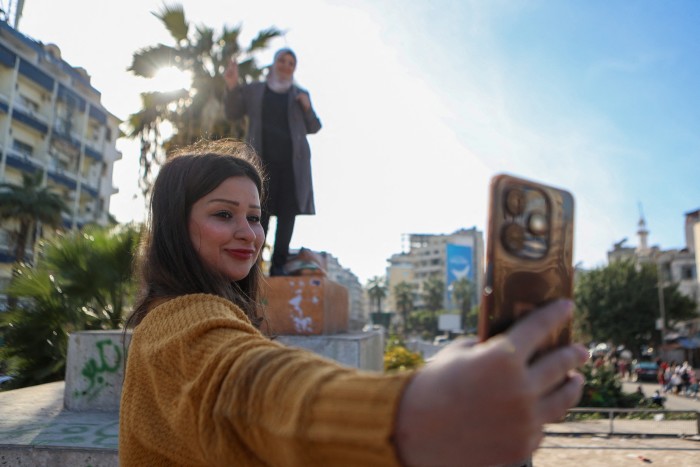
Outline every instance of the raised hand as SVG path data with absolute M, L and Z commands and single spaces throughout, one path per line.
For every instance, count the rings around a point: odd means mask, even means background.
M 232 58 L 227 65 L 223 76 L 228 90 L 233 89 L 238 84 L 239 76 L 238 65 L 235 59 L 236 58 Z
M 296 97 L 297 101 L 304 111 L 304 112 L 308 112 L 311 107 L 311 104 L 309 98 L 307 94 L 303 92 L 300 92 Z

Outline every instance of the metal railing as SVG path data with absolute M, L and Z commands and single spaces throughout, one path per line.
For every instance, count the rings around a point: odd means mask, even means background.
M 700 435 L 700 412 L 695 410 L 676 410 L 601 408 L 575 408 L 569 410 L 565 418 L 560 422 L 546 425 L 545 434 L 572 435 L 618 435 L 641 436 L 667 436 L 684 437 Z

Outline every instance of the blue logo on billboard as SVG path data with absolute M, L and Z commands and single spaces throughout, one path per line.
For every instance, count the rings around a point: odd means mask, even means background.
M 456 281 L 462 279 L 474 280 L 473 267 L 473 260 L 472 249 L 470 246 L 451 244 L 446 244 L 447 268 L 447 286 Z

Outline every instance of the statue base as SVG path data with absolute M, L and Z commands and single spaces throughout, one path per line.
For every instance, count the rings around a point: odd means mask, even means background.
M 348 332 L 349 322 L 349 298 L 347 288 L 323 276 L 307 275 L 303 276 L 279 276 L 266 278 L 266 282 L 262 291 L 262 295 L 267 323 L 267 330 L 270 335 L 325 335 L 343 333 Z

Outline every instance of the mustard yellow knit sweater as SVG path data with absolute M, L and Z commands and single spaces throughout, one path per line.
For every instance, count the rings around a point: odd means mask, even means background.
M 349 369 L 306 351 L 288 348 L 266 338 L 257 331 L 238 307 L 217 296 L 199 294 L 179 297 L 155 307 L 134 331 L 129 350 L 120 414 L 119 453 L 121 466 L 288 466 L 353 466 L 398 465 L 398 460 L 390 438 L 401 393 L 411 374 L 389 376 Z

